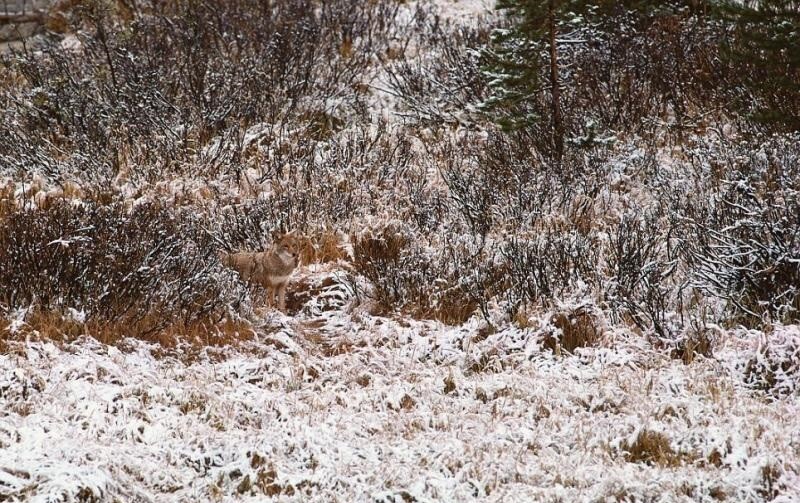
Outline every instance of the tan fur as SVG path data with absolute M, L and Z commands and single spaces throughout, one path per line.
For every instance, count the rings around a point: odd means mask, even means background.
M 263 286 L 267 291 L 267 304 L 272 307 L 276 294 L 280 311 L 285 311 L 285 293 L 290 275 L 298 265 L 299 249 L 299 242 L 293 233 L 288 233 L 279 238 L 270 250 L 262 252 L 256 252 L 220 253 L 220 259 L 223 264 L 237 271 L 243 280 Z

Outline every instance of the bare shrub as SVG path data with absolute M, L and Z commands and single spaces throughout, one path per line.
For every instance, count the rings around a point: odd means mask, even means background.
M 282 214 L 276 205 L 270 204 L 262 200 L 257 200 L 239 204 L 233 204 L 225 206 L 214 216 L 217 221 L 213 235 L 217 241 L 224 249 L 237 251 L 246 250 L 263 250 L 270 246 L 273 234 L 290 230 Z
M 716 339 L 713 334 L 712 330 L 704 326 L 692 326 L 672 339 L 665 341 L 667 346 L 671 347 L 670 357 L 680 360 L 685 364 L 691 364 L 699 355 L 707 358 L 712 356 L 714 347 L 716 343 Z
M 699 9 L 676 9 L 666 5 L 661 9 L 649 10 L 644 8 L 628 10 L 620 2 L 599 23 L 595 37 L 588 37 L 587 47 L 575 54 L 575 85 L 569 89 L 574 95 L 574 105 L 606 127 L 627 132 L 640 132 L 648 130 L 647 118 L 660 118 L 672 122 L 679 128 L 696 125 L 698 108 L 703 111 L 721 93 L 719 52 L 724 33 L 721 27 Z
M 419 126 L 464 125 L 471 124 L 480 120 L 477 116 L 477 105 L 483 101 L 486 85 L 480 69 L 479 48 L 487 42 L 489 31 L 487 27 L 452 26 L 437 15 L 433 15 L 424 5 L 417 8 L 415 19 L 415 30 L 422 43 L 432 51 L 432 55 L 420 55 L 400 61 L 384 61 L 389 92 L 400 99 L 407 109 L 401 115 Z
M 174 173 L 239 173 L 242 168 L 241 152 L 248 127 L 258 122 L 305 124 L 310 136 L 322 134 L 319 117 L 332 117 L 333 108 L 364 111 L 363 72 L 390 37 L 398 4 L 386 0 L 356 3 L 340 0 L 319 5 L 311 0 L 291 0 L 278 2 L 205 0 L 198 2 L 125 2 L 125 13 L 102 8 L 103 2 L 80 2 L 61 14 L 81 34 L 79 50 L 62 47 L 56 38 L 47 41 L 41 52 L 22 52 L 3 60 L 3 65 L 26 79 L 24 85 L 5 89 L 7 106 L 0 113 L 0 135 L 8 139 L 0 148 L 0 171 L 40 171 L 55 180 L 70 176 L 102 182 L 126 170 L 132 178 L 152 181 Z
M 686 258 L 691 267 L 694 284 L 707 294 L 727 300 L 733 312 L 743 323 L 756 324 L 766 317 L 776 321 L 791 322 L 800 319 L 800 201 L 797 141 L 796 136 L 775 138 L 760 145 L 741 144 L 725 169 L 718 193 L 692 203 L 686 210 L 687 247 Z
M 610 248 L 607 255 L 607 263 L 613 278 L 607 297 L 612 308 L 624 310 L 642 331 L 653 330 L 657 336 L 667 341 L 674 339 L 679 331 L 678 322 L 670 315 L 678 308 L 679 296 L 679 287 L 670 282 L 678 264 L 678 251 L 675 240 L 672 235 L 675 224 L 655 213 L 631 212 L 623 216 L 611 235 Z M 665 224 L 667 229 L 660 228 Z
M 297 230 L 304 236 L 302 250 L 304 263 L 336 260 L 347 256 L 340 246 L 339 231 L 349 223 L 372 217 L 383 211 L 387 216 L 408 219 L 430 229 L 441 226 L 445 218 L 436 218 L 450 211 L 438 190 L 431 188 L 424 171 L 412 166 L 413 154 L 408 136 L 388 132 L 385 122 L 375 126 L 355 128 L 334 135 L 326 141 L 306 148 L 295 144 L 282 148 L 291 139 L 271 137 L 274 131 L 265 130 L 252 148 L 252 171 L 239 182 L 242 188 L 250 191 L 249 198 L 240 196 L 225 198 L 219 197 L 211 214 L 215 239 L 226 249 L 262 249 L 270 244 L 270 235 L 277 231 Z
M 566 183 L 559 172 L 552 170 L 543 158 L 537 154 L 534 135 L 522 131 L 511 133 L 489 131 L 485 137 L 478 135 L 466 135 L 459 140 L 440 144 L 430 150 L 428 160 L 437 167 L 449 190 L 449 195 L 455 208 L 461 216 L 472 234 L 484 238 L 492 229 L 496 232 L 533 226 L 545 215 L 565 206 L 581 189 L 580 184 Z
M 450 324 L 459 324 L 465 322 L 479 307 L 484 315 L 488 316 L 486 304 L 491 294 L 491 264 L 480 266 L 480 251 L 468 250 L 465 243 L 447 243 L 443 245 L 432 242 L 427 237 L 394 225 L 353 238 L 354 264 L 355 271 L 369 280 L 373 286 L 375 298 L 385 310 L 402 310 L 423 318 L 432 318 Z
M 428 306 L 427 298 L 430 286 L 424 273 L 426 258 L 422 255 L 420 247 L 414 245 L 414 237 L 397 227 L 389 226 L 375 233 L 366 234 L 353 239 L 354 265 L 355 270 L 371 281 L 375 288 L 375 299 L 387 309 L 401 308 L 416 302 L 421 301 Z
M 501 254 L 509 282 L 509 288 L 505 293 L 508 309 L 512 314 L 524 304 L 549 303 L 570 293 L 576 293 L 596 285 L 599 279 L 597 272 L 599 253 L 595 239 L 573 230 L 564 231 L 548 227 L 532 237 L 513 237 L 502 246 Z
M 507 19 L 496 24 L 496 47 L 491 42 L 483 52 L 483 65 L 491 91 L 483 107 L 499 125 L 507 129 L 523 128 L 535 138 L 536 152 L 558 168 L 563 143 L 567 146 L 563 153 L 574 158 L 588 148 L 605 148 L 628 134 L 641 134 L 646 140 L 666 131 L 669 138 L 686 139 L 688 131 L 696 130 L 719 118 L 730 103 L 726 96 L 726 80 L 735 81 L 735 76 L 720 61 L 720 48 L 726 35 L 724 25 L 707 14 L 708 4 L 703 2 L 664 2 L 660 5 L 629 2 L 604 2 L 599 4 L 575 6 L 574 15 L 560 19 L 557 44 L 560 119 L 556 122 L 547 65 L 543 64 L 546 44 L 516 36 L 532 27 Z
M 497 246 L 488 247 L 481 241 L 469 236 L 463 236 L 459 238 L 449 238 L 446 242 L 444 248 L 444 254 L 455 276 L 454 281 L 458 286 L 458 290 L 449 290 L 454 297 L 453 305 L 458 305 L 459 299 L 462 305 L 469 306 L 469 310 L 463 320 L 477 308 L 482 316 L 489 324 L 490 329 L 493 330 L 492 321 L 489 309 L 489 301 L 502 293 L 508 288 L 509 283 L 505 267 L 499 257 Z M 469 301 L 465 303 L 463 299 Z
M 160 204 L 145 204 L 128 211 L 121 202 L 102 207 L 96 204 L 70 205 L 62 202 L 41 210 L 19 210 L 0 224 L 0 301 L 5 309 L 34 306 L 44 311 L 66 312 L 71 309 L 82 313 L 88 321 L 112 322 L 125 327 L 128 335 L 146 336 L 178 323 L 187 326 L 204 319 L 220 319 L 233 307 L 244 301 L 246 294 L 219 264 L 212 242 L 190 215 L 174 215 Z
M 643 463 L 651 465 L 668 466 L 676 466 L 680 464 L 685 456 L 677 452 L 672 448 L 670 440 L 664 433 L 647 429 L 642 429 L 637 434 L 633 441 L 623 443 L 622 448 L 625 454 L 625 458 L 629 462 Z

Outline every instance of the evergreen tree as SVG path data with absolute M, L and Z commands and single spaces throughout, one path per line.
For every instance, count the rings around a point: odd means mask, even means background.
M 614 18 L 625 13 L 634 12 L 645 19 L 677 12 L 696 12 L 705 8 L 706 0 L 598 0 L 594 1 L 576 0 L 497 0 L 497 8 L 505 14 L 508 25 L 494 30 L 489 45 L 484 51 L 484 73 L 488 78 L 491 95 L 484 105 L 485 110 L 494 114 L 499 125 L 507 130 L 525 128 L 544 120 L 550 120 L 553 158 L 560 160 L 563 154 L 566 127 L 562 116 L 561 87 L 565 84 L 561 80 L 561 52 L 565 43 L 576 42 L 558 40 L 567 31 L 582 30 L 582 35 L 593 32 L 589 27 L 602 28 L 602 21 L 613 22 Z M 548 96 L 549 111 L 538 105 L 537 100 L 544 95 Z
M 558 161 L 563 154 L 564 128 L 561 113 L 558 48 L 557 44 L 558 30 L 565 16 L 577 2 L 573 0 L 498 0 L 496 7 L 504 12 L 510 23 L 509 27 L 494 30 L 490 44 L 484 53 L 485 63 L 485 73 L 489 76 L 492 94 L 484 107 L 490 111 L 504 110 L 498 121 L 506 129 L 524 128 L 542 119 L 531 105 L 543 89 L 542 74 L 546 73 L 550 102 L 552 126 L 552 144 L 554 156 Z
M 733 76 L 744 83 L 747 93 L 739 98 L 739 106 L 750 113 L 758 121 L 781 129 L 800 130 L 800 0 L 749 0 L 733 2 L 728 0 L 720 3 L 718 11 L 723 19 L 732 23 L 733 33 L 724 53 L 731 67 Z

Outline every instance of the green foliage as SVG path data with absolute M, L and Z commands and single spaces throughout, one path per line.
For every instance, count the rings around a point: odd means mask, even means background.
M 483 107 L 505 129 L 516 129 L 531 125 L 540 119 L 540 112 L 533 104 L 542 89 L 542 72 L 547 61 L 548 37 L 548 23 L 551 10 L 559 22 L 564 22 L 567 13 L 572 11 L 572 7 L 580 2 L 571 0 L 498 0 L 497 9 L 504 11 L 509 25 L 495 29 L 492 33 L 490 42 L 483 53 L 485 64 L 483 69 L 488 81 L 491 92 Z
M 734 74 L 739 76 L 744 87 L 737 94 L 737 105 L 757 121 L 780 130 L 800 130 L 800 2 L 789 0 L 767 0 L 755 1 L 749 0 L 744 2 L 721 1 L 716 11 L 720 18 L 733 24 L 732 35 L 723 53 Z
M 506 24 L 494 30 L 489 43 L 482 53 L 484 75 L 489 84 L 490 93 L 482 108 L 502 127 L 507 130 L 526 128 L 541 122 L 547 112 L 545 103 L 548 89 L 553 100 L 558 97 L 551 94 L 554 80 L 562 87 L 573 85 L 570 80 L 575 71 L 564 71 L 563 66 L 574 62 L 564 59 L 586 47 L 597 46 L 596 42 L 620 35 L 617 31 L 620 25 L 628 25 L 632 17 L 635 21 L 632 26 L 646 34 L 645 27 L 653 24 L 655 20 L 671 16 L 692 16 L 702 14 L 707 8 L 707 0 L 627 0 L 621 1 L 601 0 L 597 1 L 573 0 L 498 0 L 496 8 L 505 14 Z M 555 33 L 556 54 L 551 53 L 550 40 L 551 16 Z M 547 64 L 555 67 L 559 78 L 547 80 Z M 561 67 L 553 62 L 552 57 L 562 60 Z

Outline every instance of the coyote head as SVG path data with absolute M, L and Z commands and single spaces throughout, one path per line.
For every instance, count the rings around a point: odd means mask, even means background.
M 275 251 L 279 254 L 287 258 L 291 258 L 297 265 L 299 262 L 300 242 L 294 231 L 276 236 L 275 245 Z

